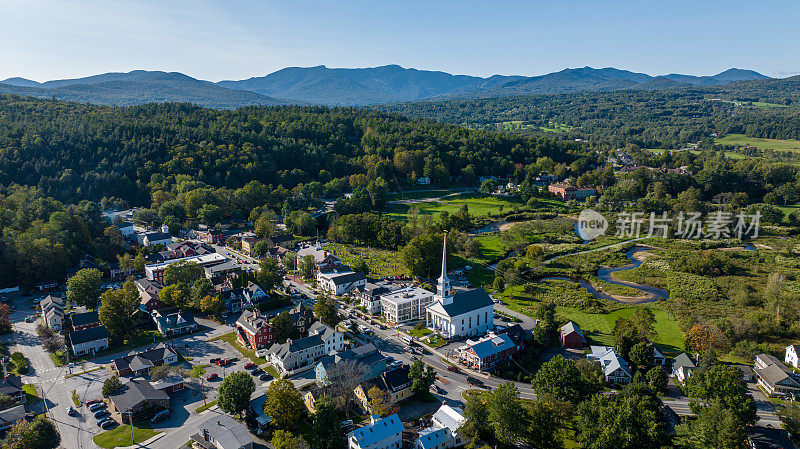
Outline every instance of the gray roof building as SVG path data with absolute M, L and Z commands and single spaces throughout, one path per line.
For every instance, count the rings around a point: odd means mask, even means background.
M 210 418 L 198 426 L 198 434 L 194 435 L 193 439 L 208 449 L 251 449 L 253 446 L 253 442 L 246 427 L 229 416 L 224 414 L 220 414 Z M 204 443 L 210 443 L 210 445 L 202 444 Z

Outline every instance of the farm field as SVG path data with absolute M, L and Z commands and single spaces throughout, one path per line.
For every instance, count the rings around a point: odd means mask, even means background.
M 722 138 L 715 139 L 715 144 L 728 145 L 749 146 L 753 146 L 761 150 L 771 149 L 776 150 L 800 150 L 800 140 L 783 140 L 777 139 L 755 138 L 740 134 L 730 134 Z
M 497 197 L 488 195 L 476 194 L 460 194 L 444 200 L 418 203 L 414 204 L 392 204 L 387 207 L 387 215 L 398 220 L 406 221 L 410 220 L 412 208 L 418 209 L 420 215 L 430 215 L 439 214 L 443 211 L 453 214 L 459 211 L 463 204 L 468 206 L 469 212 L 473 217 L 499 213 L 504 211 L 508 211 L 516 207 L 521 207 L 525 204 L 520 200 L 513 197 Z

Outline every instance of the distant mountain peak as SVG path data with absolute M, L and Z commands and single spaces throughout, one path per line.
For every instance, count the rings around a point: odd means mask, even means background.
M 712 76 L 673 74 L 655 76 L 612 67 L 595 68 L 587 65 L 535 76 L 520 76 L 495 75 L 488 77 L 457 75 L 441 71 L 407 68 L 397 64 L 358 68 L 331 68 L 323 64 L 310 67 L 287 67 L 262 76 L 213 83 L 196 79 L 179 72 L 137 70 L 107 73 L 80 78 L 49 81 L 42 83 L 17 77 L 0 82 L 0 92 L 27 94 L 38 96 L 61 95 L 66 99 L 113 104 L 135 104 L 146 101 L 187 101 L 209 106 L 226 108 L 246 105 L 282 103 L 277 98 L 300 104 L 322 104 L 332 106 L 367 106 L 384 103 L 461 98 L 606 91 L 626 89 L 666 89 L 684 86 L 711 86 L 769 78 L 753 70 L 731 68 Z

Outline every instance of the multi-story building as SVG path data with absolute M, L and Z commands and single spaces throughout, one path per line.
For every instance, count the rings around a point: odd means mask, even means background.
M 557 197 L 563 200 L 575 199 L 578 200 L 585 199 L 597 195 L 597 189 L 590 187 L 578 187 L 572 186 L 568 183 L 556 183 L 548 185 L 548 191 L 552 193 Z
M 381 295 L 381 304 L 382 314 L 387 321 L 394 323 L 402 323 L 410 321 L 425 319 L 426 315 L 425 312 L 428 307 L 434 303 L 434 293 L 419 287 L 409 286 Z
M 205 267 L 222 263 L 227 261 L 227 258 L 218 253 L 211 253 L 202 255 L 174 259 L 145 266 L 145 274 L 147 279 L 151 281 L 156 281 L 163 285 L 163 275 L 164 271 L 169 265 L 180 262 L 194 263 L 202 267 Z
M 381 295 L 389 293 L 398 288 L 390 284 L 383 282 L 371 282 L 367 281 L 364 285 L 357 288 L 352 292 L 353 296 L 358 300 L 360 304 L 366 311 L 369 315 L 379 315 L 382 313 L 381 300 Z
M 248 347 L 255 350 L 268 347 L 273 341 L 270 324 L 265 316 L 261 314 L 258 310 L 249 311 L 245 310 L 236 322 L 237 334 L 237 341 L 244 347 Z

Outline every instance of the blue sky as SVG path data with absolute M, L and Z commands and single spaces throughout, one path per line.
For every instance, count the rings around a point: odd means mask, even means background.
M 287 66 L 369 67 L 388 64 L 482 76 L 497 74 L 537 75 L 572 67 L 616 67 L 655 75 L 668 73 L 713 74 L 731 67 L 748 68 L 777 78 L 800 74 L 800 1 L 570 1 L 414 1 L 345 1 L 234 1 L 0 0 L 0 79 L 16 75 L 40 81 L 135 69 L 177 71 L 212 81 L 260 76 Z

